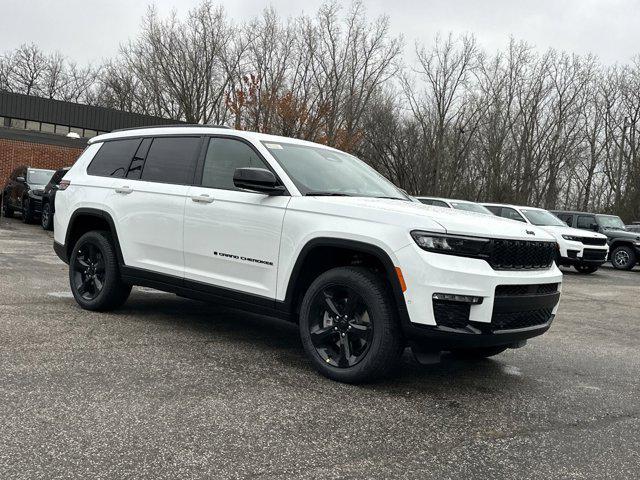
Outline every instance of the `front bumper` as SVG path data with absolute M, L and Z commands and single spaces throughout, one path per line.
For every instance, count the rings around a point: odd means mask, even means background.
M 607 261 L 609 250 L 609 246 L 586 245 L 580 242 L 565 241 L 560 244 L 559 257 L 558 261 L 560 265 L 570 266 L 577 265 L 592 265 L 599 266 L 603 264 Z
M 561 289 L 562 275 L 555 264 L 545 270 L 515 271 L 496 271 L 484 260 L 425 252 L 416 245 L 409 245 L 396 252 L 407 287 L 404 296 L 408 314 L 402 323 L 403 330 L 407 340 L 443 350 L 450 348 L 467 348 L 516 344 L 524 340 L 541 334 L 548 330 L 557 311 Z M 465 305 L 461 321 L 446 324 L 435 317 L 442 319 L 442 310 L 436 314 L 435 309 L 442 307 L 433 300 L 433 293 L 441 293 L 479 297 L 482 303 Z M 537 315 L 535 321 L 526 318 L 529 314 Z

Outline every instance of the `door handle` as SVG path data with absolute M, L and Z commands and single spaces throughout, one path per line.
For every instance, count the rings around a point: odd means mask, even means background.
M 118 193 L 125 194 L 129 194 L 133 192 L 133 190 L 131 187 L 127 186 L 122 186 L 124 187 L 119 187 L 115 188 L 115 192 Z
M 191 198 L 193 202 L 200 203 L 212 203 L 214 200 L 214 198 L 206 194 L 201 194 L 203 195 L 192 196 Z

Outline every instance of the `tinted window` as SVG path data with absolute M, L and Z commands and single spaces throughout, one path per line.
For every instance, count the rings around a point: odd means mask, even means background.
M 141 179 L 145 181 L 186 185 L 192 183 L 196 157 L 200 143 L 200 137 L 159 137 L 154 139 L 150 146 L 142 172 Z
M 149 149 L 153 139 L 145 138 L 140 144 L 130 165 L 126 174 L 126 177 L 132 179 L 140 179 L 143 167 L 144 161 Z
M 501 212 L 502 208 L 497 206 L 486 206 L 487 209 L 491 211 L 494 215 L 501 216 Z
M 595 216 L 579 215 L 577 218 L 577 228 L 584 229 L 591 229 L 591 225 L 596 223 L 595 220 Z
M 524 222 L 526 223 L 525 219 L 515 210 L 511 208 L 502 207 L 502 212 L 500 216 L 513 220 Z
M 87 169 L 87 173 L 91 175 L 103 176 L 120 178 L 124 177 L 133 156 L 140 142 L 140 139 L 130 139 L 128 140 L 121 140 L 106 142 L 101 146 Z
M 236 189 L 233 183 L 233 176 L 236 169 L 248 167 L 261 168 L 266 168 L 265 164 L 255 151 L 249 146 L 241 141 L 225 138 L 210 138 L 204 165 L 202 180 L 202 186 L 206 187 L 224 189 Z

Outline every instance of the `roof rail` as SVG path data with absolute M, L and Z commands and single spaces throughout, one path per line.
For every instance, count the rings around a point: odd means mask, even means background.
M 209 128 L 232 129 L 232 128 L 226 125 L 200 124 L 191 124 L 186 123 L 182 124 L 178 124 L 156 125 L 145 126 L 126 128 L 113 130 L 111 133 L 144 129 L 167 128 L 187 127 L 190 128 L 194 127 Z

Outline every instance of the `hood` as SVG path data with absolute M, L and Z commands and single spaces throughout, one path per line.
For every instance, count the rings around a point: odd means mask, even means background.
M 290 208 L 359 219 L 369 220 L 386 224 L 394 224 L 410 230 L 421 230 L 463 235 L 510 239 L 554 241 L 554 237 L 540 228 L 525 223 L 490 215 L 422 204 L 409 201 L 361 197 L 292 197 Z
M 553 235 L 569 235 L 578 237 L 591 238 L 599 238 L 603 239 L 607 237 L 602 234 L 593 231 L 580 229 L 575 228 L 567 226 L 542 226 L 538 227 L 545 230 Z
M 633 232 L 625 230 L 615 229 L 607 229 L 603 231 L 607 237 L 614 238 L 623 238 L 636 240 L 640 240 L 640 236 L 637 232 Z

